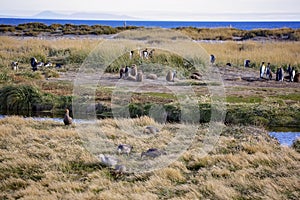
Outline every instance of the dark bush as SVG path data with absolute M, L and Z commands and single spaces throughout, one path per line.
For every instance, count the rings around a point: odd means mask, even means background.
M 292 146 L 291 146 L 294 150 L 295 148 L 295 152 L 296 150 L 299 154 L 300 152 L 300 138 L 296 138 L 293 142 Z
M 129 108 L 130 117 L 132 118 L 139 117 L 145 115 L 144 108 L 142 104 L 129 104 L 128 108 Z
M 16 30 L 14 26 L 8 25 L 0 25 L 0 32 L 4 32 L 2 33 L 9 32 L 14 32 Z
M 39 89 L 33 86 L 29 85 L 23 85 L 19 86 L 13 85 L 3 87 L 0 91 L 0 110 L 3 112 L 20 112 L 25 111 L 30 112 L 32 109 L 34 104 L 36 104 L 42 102 L 42 95 Z
M 28 32 L 24 32 L 24 34 L 22 35 L 26 36 L 30 36 L 35 37 L 39 35 L 39 32 L 30 31 Z
M 48 27 L 52 30 L 62 29 L 63 25 L 59 24 L 52 24 Z

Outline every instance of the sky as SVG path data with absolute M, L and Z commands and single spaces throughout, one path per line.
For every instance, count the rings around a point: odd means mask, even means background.
M 245 20 L 254 21 L 264 21 L 268 20 L 275 21 L 283 21 L 287 20 L 294 21 L 300 21 L 300 0 L 209 0 L 205 1 L 197 0 L 0 0 L 0 15 L 31 16 L 46 10 L 66 14 L 77 12 L 96 13 L 105 13 L 130 16 L 138 19 L 155 20 L 190 20 L 194 21 L 209 20 L 215 20 L 224 21 L 228 20 L 237 21 Z

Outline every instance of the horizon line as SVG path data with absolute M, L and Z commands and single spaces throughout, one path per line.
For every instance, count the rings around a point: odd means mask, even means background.
M 39 20 L 69 20 L 88 21 L 125 21 L 123 22 L 129 21 L 127 22 L 134 21 L 149 21 L 168 22 L 300 22 L 300 20 L 283 19 L 277 20 L 279 19 L 266 19 L 262 20 L 256 19 L 244 19 L 240 20 L 232 19 L 215 19 L 211 20 L 207 19 L 161 19 L 163 20 L 157 19 L 120 19 L 114 18 L 110 19 L 106 19 L 86 18 L 52 18 L 50 17 L 42 18 L 31 16 L 10 16 L 0 15 L 0 19 L 20 19 Z

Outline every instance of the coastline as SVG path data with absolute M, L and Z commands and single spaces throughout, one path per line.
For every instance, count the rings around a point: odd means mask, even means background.
M 80 37 L 85 36 L 91 38 L 98 36 L 113 35 L 127 30 L 146 29 L 165 28 L 163 27 L 132 26 L 130 25 L 118 26 L 98 25 L 91 25 L 83 24 L 79 25 L 73 24 L 53 24 L 49 25 L 38 22 L 31 22 L 29 23 L 15 25 L 5 24 L 0 24 L 0 36 L 36 37 L 58 37 L 71 36 L 71 35 Z M 276 28 L 262 28 L 247 30 L 229 27 L 209 27 L 211 28 L 204 27 L 200 28 L 189 26 L 175 26 L 173 27 L 167 28 L 178 31 L 190 37 L 194 40 L 205 40 L 228 41 L 262 40 L 287 41 L 300 41 L 300 28 L 292 28 L 284 27 Z
M 0 24 L 16 25 L 30 23 L 34 22 L 41 23 L 45 24 L 49 26 L 53 24 L 63 24 L 83 25 L 83 24 L 91 26 L 96 25 L 100 25 L 114 27 L 122 27 L 126 24 L 128 26 L 133 26 L 151 28 L 155 27 L 166 28 L 190 27 L 201 28 L 234 28 L 243 30 L 266 29 L 270 29 L 287 28 L 296 29 L 300 28 L 300 21 L 196 21 L 198 20 L 188 21 L 182 20 L 178 21 L 174 20 L 170 21 L 158 20 L 142 20 L 125 19 L 119 20 L 109 19 L 105 20 L 87 19 L 52 19 L 24 18 L 0 18 Z

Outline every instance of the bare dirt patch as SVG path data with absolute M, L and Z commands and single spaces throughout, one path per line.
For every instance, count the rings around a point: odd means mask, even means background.
M 188 84 L 190 80 L 179 80 L 175 83 L 171 82 L 165 83 L 165 77 L 160 77 L 156 80 L 144 79 L 142 88 L 140 87 L 138 82 L 131 81 L 119 79 L 119 74 L 109 74 L 111 73 L 99 74 L 95 73 L 91 74 L 83 74 L 77 75 L 76 72 L 65 72 L 60 74 L 60 78 L 54 78 L 48 80 L 50 81 L 55 81 L 60 80 L 73 82 L 76 78 L 85 79 L 91 81 L 98 81 L 99 85 L 109 87 L 113 86 L 120 87 L 133 87 L 135 92 L 159 92 L 164 93 L 173 92 L 168 88 L 179 87 L 183 86 L 177 82 L 185 82 Z M 297 92 L 300 88 L 300 84 L 295 82 L 290 82 L 287 80 L 280 82 L 273 79 L 271 80 L 263 79 L 259 78 L 259 71 L 251 68 L 245 68 L 229 67 L 225 67 L 216 67 L 226 88 L 238 87 L 242 87 L 251 88 L 267 88 L 267 90 L 274 88 L 286 88 L 288 92 L 293 87 Z M 200 81 L 193 81 L 193 83 L 201 83 L 201 79 Z

